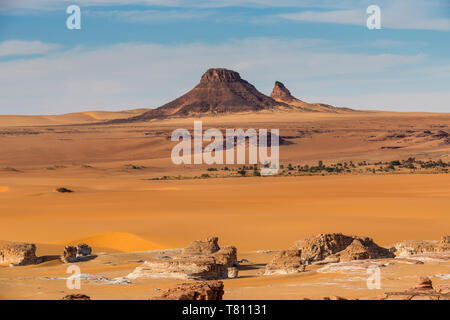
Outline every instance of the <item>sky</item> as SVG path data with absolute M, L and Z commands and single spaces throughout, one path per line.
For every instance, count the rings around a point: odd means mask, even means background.
M 158 107 L 185 93 L 195 86 L 208 68 L 222 67 L 234 70 L 268 96 L 276 80 L 281 82 L 299 99 L 364 110 L 371 109 L 401 111 L 450 112 L 450 0 L 246 0 L 94 0 L 76 1 L 54 0 L 0 0 L 0 114 L 59 114 L 92 110 L 120 110 Z M 66 25 L 67 7 L 74 4 L 81 9 L 81 29 L 69 30 Z M 372 4 L 380 7 L 381 29 L 368 29 L 366 22 L 370 15 L 366 10 Z

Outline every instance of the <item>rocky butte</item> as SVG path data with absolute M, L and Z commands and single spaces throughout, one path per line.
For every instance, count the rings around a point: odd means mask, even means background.
M 143 121 L 160 118 L 173 117 L 178 117 L 207 114 L 211 115 L 220 114 L 242 112 L 254 112 L 266 110 L 292 110 L 314 112 L 327 112 L 350 111 L 350 109 L 338 108 L 323 104 L 310 104 L 302 101 L 292 96 L 287 88 L 280 82 L 276 82 L 271 96 L 267 96 L 259 91 L 251 84 L 242 78 L 238 72 L 222 68 L 213 68 L 207 70 L 202 76 L 199 83 L 195 87 L 185 94 L 178 98 L 166 104 L 155 109 L 152 109 L 140 115 L 126 119 L 119 119 L 110 121 L 110 123 L 114 123 L 138 121 Z

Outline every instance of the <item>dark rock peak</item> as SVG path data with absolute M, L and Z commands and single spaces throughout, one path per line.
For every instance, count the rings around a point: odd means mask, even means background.
M 210 69 L 209 69 L 203 74 L 201 78 L 201 82 L 235 82 L 240 81 L 242 80 L 238 72 L 237 72 L 223 68 L 212 68 Z

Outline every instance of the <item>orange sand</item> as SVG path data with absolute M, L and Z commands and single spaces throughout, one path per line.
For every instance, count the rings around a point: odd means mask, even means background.
M 173 145 L 167 138 L 175 128 L 192 128 L 192 119 L 177 119 L 108 126 L 33 126 L 40 119 L 31 117 L 29 122 L 21 118 L 20 125 L 32 125 L 28 127 L 14 127 L 0 119 L 0 216 L 0 240 L 33 242 L 38 244 L 38 255 L 56 255 L 62 252 L 63 245 L 85 242 L 94 247 L 94 252 L 114 253 L 185 247 L 190 241 L 212 235 L 220 236 L 220 243 L 237 247 L 241 257 L 256 261 L 242 278 L 226 280 L 226 298 L 286 298 L 317 297 L 334 294 L 352 297 L 370 295 L 363 282 L 347 287 L 328 285 L 337 275 L 307 273 L 299 275 L 262 277 L 257 273 L 272 256 L 250 251 L 288 248 L 296 239 L 323 232 L 339 232 L 373 237 L 379 245 L 388 245 L 405 239 L 438 239 L 450 229 L 450 174 L 359 175 L 282 177 L 213 178 L 209 179 L 153 181 L 147 179 L 167 175 L 195 176 L 206 172 L 206 166 L 174 166 L 170 160 L 170 151 Z M 204 127 L 228 127 L 279 128 L 281 135 L 298 135 L 300 130 L 307 131 L 307 136 L 292 139 L 293 144 L 280 147 L 281 163 L 308 163 L 344 161 L 370 161 L 404 159 L 410 157 L 450 160 L 450 145 L 439 140 L 417 137 L 391 140 L 384 137 L 398 131 L 449 130 L 450 114 L 359 112 L 350 114 L 262 114 L 203 118 Z M 0 268 L 0 298 L 54 299 L 68 293 L 62 280 L 49 280 L 38 278 L 45 276 L 65 276 L 65 266 L 54 260 L 39 265 L 13 268 Z M 145 299 L 157 293 L 154 288 L 165 288 L 180 281 L 172 280 L 138 281 L 131 286 L 87 284 L 84 291 L 98 298 Z M 101 256 L 83 264 L 83 272 L 115 277 L 128 274 L 140 263 L 130 262 L 142 258 L 118 256 L 116 265 L 102 264 L 109 256 Z M 413 275 L 448 273 L 448 266 L 429 265 L 391 268 L 385 280 L 397 277 L 402 280 L 390 282 L 389 288 L 408 287 L 415 282 Z M 76 192 L 68 194 L 55 193 L 57 187 L 66 187 Z M 140 170 L 132 170 L 127 164 L 143 166 Z M 382 146 L 400 146 L 400 149 L 382 149 Z

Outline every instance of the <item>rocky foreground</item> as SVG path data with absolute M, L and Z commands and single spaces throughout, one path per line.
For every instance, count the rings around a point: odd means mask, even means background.
M 309 274 L 342 274 L 349 281 L 355 281 L 350 274 L 355 270 L 365 271 L 370 267 L 385 268 L 389 266 L 416 265 L 416 272 L 421 272 L 421 265 L 428 263 L 442 264 L 445 270 L 450 260 L 450 236 L 444 236 L 439 240 L 412 240 L 400 242 L 388 247 L 381 247 L 370 238 L 366 237 L 332 233 L 313 236 L 296 241 L 290 248 L 277 252 L 270 252 L 273 258 L 258 271 L 259 277 L 287 277 L 282 275 Z M 169 249 L 141 255 L 146 260 L 139 260 L 142 264 L 126 275 L 115 278 L 89 274 L 79 275 L 84 281 L 101 283 L 109 285 L 132 285 L 136 283 L 145 283 L 146 279 L 173 281 L 178 279 L 187 281 L 158 292 L 152 299 L 185 300 L 221 300 L 226 293 L 224 280 L 229 281 L 241 278 L 238 271 L 244 271 L 253 265 L 245 259 L 238 261 L 236 246 L 220 246 L 217 237 L 211 237 L 204 240 L 196 240 L 184 249 Z M 416 273 L 415 279 L 420 278 L 414 287 L 406 290 L 388 291 L 382 295 L 375 296 L 369 299 L 388 300 L 449 300 L 449 284 L 442 283 L 433 286 L 431 279 Z M 13 243 L 0 247 L 0 264 L 18 267 L 26 265 L 41 264 L 46 261 L 45 257 L 37 257 L 35 244 Z M 62 263 L 80 263 L 79 267 L 87 261 L 101 259 L 97 264 L 112 263 L 105 260 L 115 256 L 119 259 L 122 255 L 139 256 L 138 253 L 107 255 L 99 253 L 99 256 L 92 254 L 92 248 L 86 244 L 79 244 L 75 246 L 66 246 L 58 260 Z M 65 300 L 86 300 L 91 298 L 84 294 L 69 294 L 64 297 Z M 339 296 L 323 297 L 328 300 L 345 300 L 346 298 Z M 448 279 L 448 274 L 434 274 L 442 279 Z M 49 280 L 65 278 L 45 277 Z M 303 291 L 300 287 L 295 290 Z
M 204 280 L 233 278 L 237 277 L 237 251 L 235 247 L 231 246 L 219 248 L 217 237 L 212 237 L 202 241 L 194 241 L 188 247 L 184 249 L 180 257 L 173 258 L 166 256 L 147 261 L 127 276 L 128 279 L 147 278 L 174 278 L 181 279 Z

